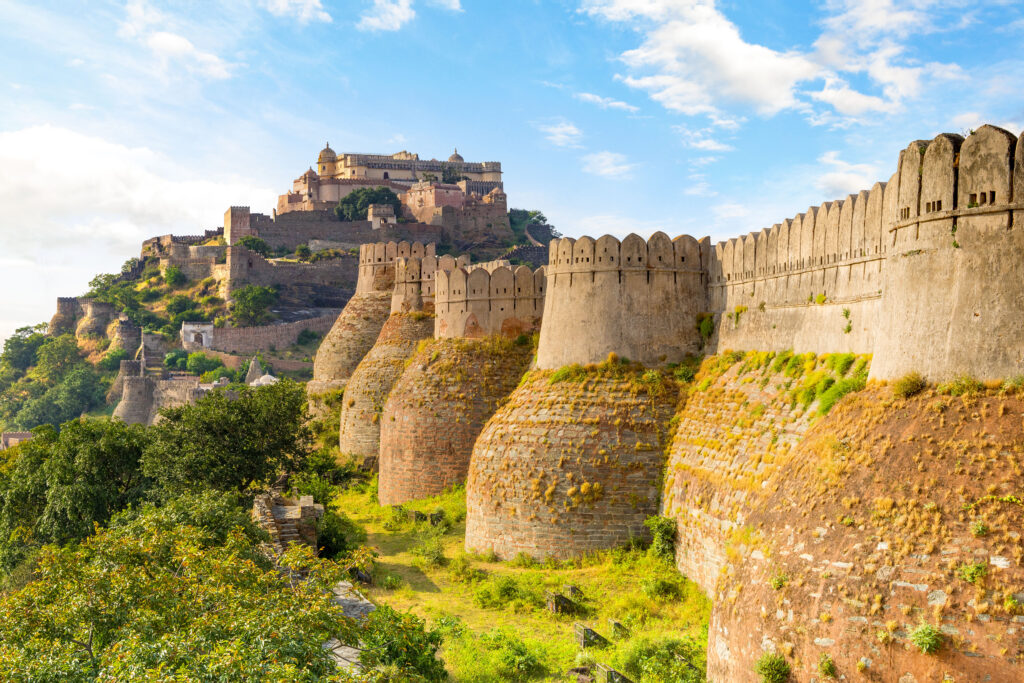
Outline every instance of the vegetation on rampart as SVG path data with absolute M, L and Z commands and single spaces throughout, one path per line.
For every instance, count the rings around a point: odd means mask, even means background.
M 367 219 L 369 205 L 376 204 L 392 205 L 396 217 L 402 216 L 402 207 L 401 200 L 390 188 L 384 187 L 371 188 L 366 187 L 355 189 L 340 200 L 334 210 L 335 216 L 342 221 L 362 221 Z

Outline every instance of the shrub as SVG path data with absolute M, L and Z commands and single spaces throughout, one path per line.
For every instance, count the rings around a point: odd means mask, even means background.
M 466 553 L 462 553 L 453 558 L 449 565 L 449 575 L 452 580 L 459 583 L 474 583 L 483 580 L 486 576 L 485 572 L 472 566 L 472 561 Z
M 653 638 L 646 637 L 629 642 L 622 653 L 618 664 L 624 672 L 636 680 L 653 681 L 672 681 L 678 683 L 704 683 L 706 666 L 704 648 L 695 640 L 669 637 Z
M 296 342 L 296 344 L 302 346 L 318 341 L 322 337 L 319 333 L 313 330 L 305 329 L 299 332 Z
M 418 564 L 424 565 L 428 567 L 436 567 L 444 565 L 447 561 L 444 555 L 444 550 L 441 535 L 434 533 L 429 533 L 420 540 L 410 551 L 417 559 Z
M 971 527 L 972 534 L 976 537 L 983 537 L 987 535 L 989 531 L 989 527 L 985 523 L 981 521 L 975 521 Z
M 835 678 L 837 673 L 836 667 L 830 655 L 826 653 L 822 653 L 819 659 L 818 666 L 819 675 L 829 678 Z
M 474 594 L 474 603 L 479 607 L 486 609 L 499 609 L 511 606 L 514 610 L 541 608 L 544 604 L 542 593 L 531 586 L 525 585 L 526 577 L 518 578 L 511 575 L 503 575 L 486 580 L 479 586 Z
M 940 649 L 942 642 L 942 634 L 936 627 L 929 624 L 921 623 L 915 630 L 910 633 L 910 641 L 925 654 L 932 654 Z
M 317 534 L 317 544 L 320 549 L 320 555 L 329 558 L 334 558 L 342 554 L 352 551 L 365 541 L 367 537 L 365 530 L 351 520 L 343 513 L 328 508 L 316 524 Z
M 538 564 L 532 556 L 524 552 L 520 551 L 516 555 L 509 563 L 512 566 L 522 568 L 530 568 L 534 567 Z
M 925 381 L 919 373 L 914 372 L 905 375 L 896 380 L 893 384 L 893 392 L 895 396 L 902 398 L 908 398 L 921 392 L 927 386 Z
M 235 244 L 246 248 L 265 257 L 270 254 L 270 248 L 267 242 L 261 238 L 251 235 L 247 235 L 238 239 Z
M 360 632 L 360 663 L 366 668 L 389 667 L 400 675 L 392 677 L 397 680 L 415 680 L 442 681 L 447 678 L 443 662 L 435 656 L 442 642 L 441 630 L 426 630 L 424 620 L 409 613 L 401 613 L 386 605 L 379 605 L 363 622 Z
M 755 671 L 761 678 L 761 683 L 783 683 L 789 679 L 791 671 L 790 667 L 783 656 L 776 654 L 764 653 L 755 664 Z
M 107 353 L 96 365 L 101 369 L 107 371 L 118 371 L 120 367 L 120 361 L 125 360 L 129 358 L 129 353 L 124 349 L 116 349 Z
M 189 372 L 194 374 L 199 375 L 215 370 L 224 365 L 220 359 L 211 357 L 202 352 L 193 352 L 187 356 L 185 367 Z
M 774 590 L 778 591 L 782 589 L 788 582 L 789 578 L 785 573 L 779 573 L 772 577 L 770 584 Z
M 938 393 L 956 396 L 969 395 L 979 393 L 984 389 L 984 385 L 976 379 L 968 375 L 963 375 L 950 382 L 940 384 L 937 388 Z
M 658 516 L 653 516 L 646 518 L 644 525 L 652 532 L 652 540 L 650 551 L 653 555 L 674 563 L 675 554 L 674 547 L 677 532 L 676 522 L 670 518 Z
M 641 580 L 641 590 L 644 595 L 651 598 L 677 599 L 681 597 L 682 593 L 682 589 L 678 581 L 654 577 L 646 577 Z
M 551 376 L 549 380 L 549 384 L 553 384 L 561 382 L 582 382 L 586 377 L 586 371 L 581 365 L 577 364 L 564 366 L 556 370 Z
M 830 356 L 828 362 L 829 366 L 835 373 L 841 377 L 845 376 L 856 360 L 856 356 L 850 352 L 845 354 L 834 354 Z
M 987 574 L 987 566 L 983 563 L 978 562 L 962 565 L 957 571 L 958 575 L 965 581 L 974 585 Z
M 709 313 L 703 313 L 698 315 L 697 322 L 697 328 L 704 342 L 707 342 L 713 334 L 715 328 L 713 315 Z
M 163 277 L 166 284 L 172 287 L 178 287 L 184 284 L 187 280 L 187 279 L 183 272 L 176 266 L 169 266 L 165 269 Z
M 819 398 L 818 413 L 825 416 L 837 402 L 844 396 L 849 393 L 862 390 L 865 387 L 866 383 L 862 376 L 852 376 L 841 379 L 830 386 Z
M 294 253 L 296 257 L 301 260 L 308 260 L 312 253 L 308 245 L 304 244 L 299 244 L 295 249 Z

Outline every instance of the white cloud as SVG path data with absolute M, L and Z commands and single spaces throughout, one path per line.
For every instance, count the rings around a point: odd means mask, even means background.
M 691 129 L 682 125 L 673 126 L 673 130 L 678 134 L 683 145 L 690 148 L 712 152 L 730 151 L 735 148 L 712 137 L 714 131 L 710 128 L 696 129 Z
M 412 0 L 373 0 L 373 5 L 362 14 L 356 28 L 362 31 L 396 31 L 415 18 L 415 11 L 412 6 Z
M 697 175 L 697 177 L 690 177 L 694 182 L 686 187 L 684 190 L 684 194 L 688 196 L 701 196 L 706 197 L 717 196 L 717 192 L 713 190 L 708 182 Z
M 556 146 L 565 147 L 578 147 L 583 135 L 582 131 L 573 124 L 567 121 L 557 121 L 552 123 L 540 124 L 536 124 L 537 129 L 544 133 L 547 140 Z
M 188 70 L 193 71 L 213 79 L 225 79 L 231 76 L 229 65 L 213 53 L 203 51 L 199 49 L 189 40 L 181 35 L 162 31 L 151 34 L 146 40 L 147 45 L 165 68 L 172 60 L 182 62 Z
M 584 171 L 591 174 L 609 178 L 629 178 L 636 165 L 628 162 L 626 157 L 622 154 L 608 151 L 602 151 L 586 155 L 582 158 Z
M 272 14 L 276 16 L 288 16 L 293 17 L 301 23 L 307 23 L 312 21 L 327 22 L 332 22 L 332 17 L 324 8 L 321 0 L 262 0 L 262 5 Z
M 879 174 L 877 167 L 871 164 L 853 164 L 840 160 L 838 151 L 829 151 L 822 155 L 818 160 L 824 167 L 822 171 L 816 175 L 815 186 L 828 197 L 839 198 L 871 187 L 878 178 Z
M 118 34 L 125 38 L 136 38 L 141 36 L 153 26 L 166 25 L 167 17 L 161 12 L 151 7 L 148 3 L 141 0 L 135 0 L 125 4 L 125 19 L 118 25 Z
M 735 203 L 723 203 L 712 208 L 712 212 L 717 220 L 730 220 L 747 217 L 750 213 L 746 205 Z
M 582 92 L 580 93 L 575 93 L 574 96 L 578 100 L 596 105 L 603 109 L 615 109 L 630 112 L 637 112 L 639 108 L 622 101 L 620 101 L 590 93 Z
M 4 308 L 3 317 L 19 317 L 20 324 L 33 323 L 51 316 L 54 297 L 82 294 L 89 279 L 99 272 L 113 272 L 130 256 L 137 255 L 142 239 L 161 234 L 196 234 L 219 225 L 225 209 L 231 204 L 249 204 L 256 210 L 269 211 L 275 200 L 275 191 L 238 179 L 204 178 L 201 170 L 178 168 L 172 161 L 148 149 L 131 147 L 59 127 L 45 125 L 0 133 L 0 202 L 5 208 L 3 232 L 4 258 L 34 263 L 31 273 L 19 268 L 0 268 L 0 292 L 19 292 L 18 313 L 13 316 L 14 302 Z M 0 336 L 14 328 L 4 329 L 0 320 Z
M 455 11 L 459 12 L 463 11 L 460 0 L 430 0 L 432 4 L 451 11 Z
M 908 50 L 907 41 L 918 35 L 962 26 L 973 19 L 962 11 L 966 0 L 825 0 L 827 16 L 812 50 L 772 48 L 745 40 L 738 28 L 716 7 L 716 0 L 583 0 L 579 11 L 605 20 L 629 25 L 640 34 L 640 45 L 619 55 L 628 72 L 615 77 L 630 87 L 642 90 L 671 112 L 707 117 L 713 126 L 736 128 L 739 122 L 723 113 L 734 105 L 750 107 L 764 117 L 786 110 L 802 111 L 815 123 L 837 123 L 873 112 L 897 111 L 904 100 L 921 96 L 929 83 L 964 77 L 957 64 L 923 63 Z M 846 74 L 864 75 L 869 85 L 859 91 L 851 86 Z

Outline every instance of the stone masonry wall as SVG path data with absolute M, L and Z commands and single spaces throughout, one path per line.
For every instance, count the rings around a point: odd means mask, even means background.
M 595 373 L 583 381 L 551 381 L 552 372 L 534 371 L 490 419 L 475 444 L 467 479 L 467 549 L 482 551 L 492 549 L 504 560 L 523 552 L 536 558 L 566 558 L 618 545 L 645 534 L 643 521 L 658 510 L 665 430 L 676 398 L 674 388 L 653 397 L 627 380 L 612 379 Z
M 283 349 L 295 344 L 300 333 L 306 329 L 323 334 L 327 333 L 333 326 L 337 316 L 323 316 L 289 323 L 251 327 L 233 328 L 214 328 L 209 349 L 230 353 L 251 353 L 272 348 Z M 203 350 L 204 346 L 188 342 L 184 348 L 191 350 Z
M 439 338 L 466 337 L 481 337 L 497 334 L 509 336 L 532 332 L 538 329 L 543 312 L 546 281 L 544 267 L 534 271 L 523 265 L 513 270 L 507 266 L 489 268 L 483 263 L 483 267 L 457 268 L 449 272 L 439 271 L 437 275 L 437 291 L 435 299 L 435 310 L 437 317 L 435 335 Z
M 374 458 L 378 456 L 380 435 L 380 418 L 387 398 L 404 369 L 406 361 L 414 353 L 418 343 L 433 336 L 433 317 L 421 312 L 392 314 L 384 324 L 376 341 L 359 363 L 346 384 L 344 400 L 341 412 L 339 445 L 341 453 Z
M 474 445 L 485 424 L 501 403 L 514 389 L 531 361 L 533 346 L 517 345 L 512 340 L 492 337 L 484 339 L 440 339 L 422 347 L 411 360 L 390 394 L 384 408 L 380 423 L 379 496 L 380 504 L 391 505 L 438 494 L 451 486 L 465 482 Z
M 595 240 L 591 237 L 554 239 L 549 247 L 550 261 L 546 273 L 546 290 L 537 362 L 539 367 L 552 369 L 573 363 L 594 363 L 603 360 L 609 352 L 650 365 L 681 360 L 686 355 L 700 350 L 701 342 L 696 326 L 698 314 L 707 308 L 701 245 L 691 237 L 683 236 L 671 241 L 664 233 L 657 232 L 647 242 L 632 233 L 622 241 L 607 235 Z

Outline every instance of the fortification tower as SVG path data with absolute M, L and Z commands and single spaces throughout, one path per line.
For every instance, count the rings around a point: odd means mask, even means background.
M 321 344 L 314 360 L 314 377 L 307 385 L 307 391 L 313 395 L 345 387 L 346 383 L 360 361 L 372 347 L 390 313 L 395 281 L 395 258 L 418 258 L 435 255 L 435 245 L 403 242 L 380 242 L 360 245 L 359 270 L 356 291 Z
M 672 388 L 662 389 L 660 372 L 650 391 L 635 384 L 644 368 L 622 366 L 614 354 L 654 366 L 678 360 L 701 347 L 696 315 L 706 308 L 700 243 L 687 236 L 673 241 L 660 232 L 646 242 L 633 234 L 621 242 L 612 237 L 555 240 L 551 245 L 537 363 L 540 369 L 528 376 L 486 424 L 474 447 L 467 478 L 467 549 L 493 550 L 503 558 L 524 552 L 535 557 L 569 557 L 622 543 L 644 534 L 643 520 L 658 510 L 662 449 L 675 398 Z M 557 373 L 554 369 L 573 364 L 591 365 Z M 603 367 L 592 365 L 607 360 Z
M 647 242 L 633 233 L 622 241 L 607 235 L 596 240 L 589 237 L 554 240 L 550 243 L 544 318 L 545 323 L 541 331 L 537 362 L 540 368 L 552 369 L 573 363 L 595 363 L 604 360 L 610 352 L 649 365 L 678 361 L 700 349 L 701 343 L 696 324 L 698 314 L 707 307 L 700 245 L 693 237 L 683 236 L 671 241 L 664 233 L 657 232 Z
M 381 414 L 387 398 L 419 342 L 432 336 L 434 325 L 433 315 L 435 275 L 466 261 L 466 256 L 457 260 L 450 256 L 437 257 L 432 255 L 400 256 L 394 260 L 394 286 L 390 297 L 391 313 L 382 327 L 373 345 L 359 362 L 347 383 L 340 419 L 339 444 L 342 453 L 376 459 L 379 451 Z
M 69 333 L 74 333 L 78 319 L 81 314 L 81 305 L 78 298 L 72 297 L 59 297 L 57 300 L 57 306 L 55 314 L 48 325 L 47 334 L 54 336 Z
M 95 336 L 105 335 L 106 329 L 112 318 L 114 310 L 112 304 L 89 299 L 81 300 L 83 315 L 79 321 L 75 331 L 76 337 Z
M 532 332 L 538 328 L 544 303 L 544 269 L 512 268 L 501 262 L 437 272 L 434 341 L 419 348 L 389 395 L 381 417 L 379 499 L 382 504 L 397 504 L 435 494 L 465 481 L 475 440 L 500 403 L 515 389 L 533 354 Z
M 1024 338 L 1019 312 L 1024 309 L 1024 289 L 1019 285 L 1024 274 L 1024 217 L 1021 210 L 1024 189 L 1021 142 L 1006 130 L 986 124 L 964 139 L 943 133 L 930 142 L 917 141 L 901 154 L 895 182 L 899 187 L 896 211 L 886 216 L 885 237 L 890 246 L 885 268 L 884 292 L 872 376 L 892 378 L 916 370 L 935 381 L 969 373 L 989 379 L 1011 377 L 1024 370 Z

